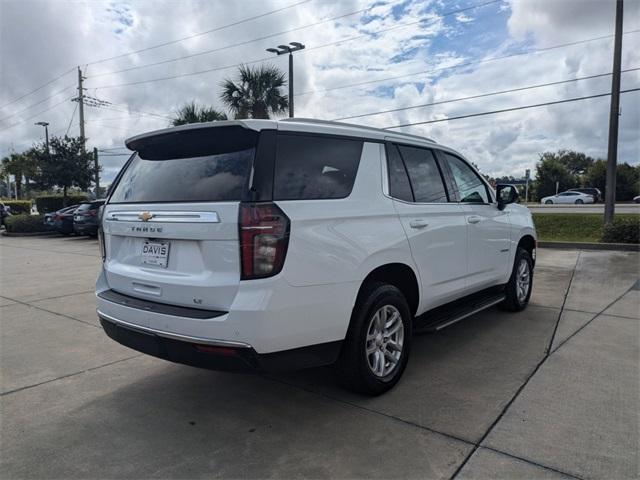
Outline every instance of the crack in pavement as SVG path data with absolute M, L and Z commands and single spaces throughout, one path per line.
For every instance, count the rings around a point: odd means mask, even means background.
M 0 397 L 2 397 L 22 391 L 34 388 L 60 380 L 65 379 L 79 375 L 85 373 L 90 372 L 119 363 L 140 357 L 145 354 L 138 354 L 132 356 L 117 360 L 101 365 L 89 368 L 79 371 L 61 376 L 53 379 L 47 380 L 34 384 L 18 388 L 4 392 L 0 393 Z
M 581 252 L 578 252 L 575 264 L 565 292 L 562 305 L 558 314 L 558 317 L 549 343 L 542 358 L 527 377 L 508 402 L 496 418 L 485 432 L 479 441 L 458 467 L 451 477 L 451 480 L 455 479 L 466 465 L 470 459 L 504 416 L 508 410 L 531 380 L 550 356 L 550 349 L 558 327 L 572 284 L 578 264 Z M 574 474 L 570 474 L 565 472 L 560 473 L 576 478 L 581 478 Z
M 41 298 L 33 299 L 28 302 L 37 302 L 49 300 L 56 299 L 77 295 L 89 293 L 94 293 L 96 289 L 88 290 L 61 295 Z M 8 300 L 15 302 L 27 302 L 23 300 L 18 300 L 13 298 L 0 295 L 0 298 Z M 7 306 L 6 304 L 2 306 Z
M 69 315 L 53 311 L 30 303 L 7 297 L 1 297 L 14 302 L 19 305 L 27 306 L 42 311 L 64 318 L 70 319 L 88 326 L 95 328 L 101 329 L 101 327 L 89 322 L 74 317 Z M 15 306 L 15 304 L 12 304 L 3 306 L 6 307 Z M 65 296 L 57 297 L 58 298 L 62 298 Z

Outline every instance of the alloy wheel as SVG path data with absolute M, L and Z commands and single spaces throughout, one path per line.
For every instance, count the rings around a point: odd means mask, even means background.
M 366 342 L 366 354 L 368 366 L 374 375 L 381 378 L 386 377 L 394 371 L 400 363 L 403 350 L 404 338 L 404 326 L 400 312 L 394 305 L 384 305 L 375 312 L 371 319 L 367 329 Z

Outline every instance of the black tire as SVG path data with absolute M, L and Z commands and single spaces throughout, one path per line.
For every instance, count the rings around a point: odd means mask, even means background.
M 554 201 L 548 200 L 544 202 L 546 203 L 545 204 L 549 205 L 554 203 L 552 202 Z
M 520 311 L 526 308 L 531 295 L 533 284 L 533 262 L 530 253 L 526 250 L 518 247 L 514 263 L 511 276 L 505 287 L 506 299 L 501 303 L 501 307 L 509 311 Z M 526 262 L 526 271 L 528 275 L 528 289 L 525 296 L 519 290 L 518 277 L 522 262 Z
M 341 385 L 348 390 L 372 396 L 379 395 L 391 389 L 398 381 L 404 372 L 410 353 L 412 329 L 412 315 L 404 295 L 395 286 L 379 282 L 373 282 L 364 286 L 358 297 L 351 318 L 350 324 L 340 356 L 334 367 L 335 372 Z M 369 357 L 378 353 L 376 351 L 367 355 L 367 343 L 371 342 L 370 347 L 376 348 L 374 344 L 377 340 L 367 340 L 368 331 L 374 324 L 374 316 L 382 309 L 394 310 L 399 313 L 403 328 L 402 349 L 394 367 L 384 376 L 375 375 L 369 363 Z M 387 364 L 387 359 L 382 352 L 382 348 L 387 349 L 388 337 L 382 337 L 378 341 L 386 342 L 378 347 L 384 361 L 382 366 L 383 374 Z M 387 353 L 391 352 L 390 348 Z
M 584 201 L 581 199 L 577 199 L 575 202 L 575 204 L 580 205 L 580 204 L 584 204 Z

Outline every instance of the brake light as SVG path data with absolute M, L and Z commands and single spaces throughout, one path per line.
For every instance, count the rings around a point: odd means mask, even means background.
M 91 216 L 96 216 L 98 212 L 98 210 L 89 210 L 86 215 Z
M 269 277 L 275 275 L 281 271 L 285 260 L 288 244 L 290 223 L 289 219 L 279 207 L 272 203 L 242 203 L 239 209 L 239 233 L 241 264 L 241 280 Z

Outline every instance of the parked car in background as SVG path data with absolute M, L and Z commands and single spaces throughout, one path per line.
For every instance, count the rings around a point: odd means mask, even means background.
M 96 236 L 98 232 L 99 222 L 98 223 L 99 215 L 98 215 L 100 207 L 105 204 L 105 200 L 96 200 L 94 201 L 81 203 L 75 211 L 73 215 L 73 229 L 76 234 L 83 235 Z
M 594 197 L 590 195 L 583 193 L 575 191 L 566 191 L 552 196 L 548 196 L 541 199 L 541 204 L 581 204 L 594 203 Z
M 569 189 L 568 191 L 580 192 L 585 194 L 590 195 L 593 197 L 595 203 L 602 201 L 603 199 L 601 191 L 597 188 L 586 187 L 584 188 L 577 188 Z
M 9 216 L 10 214 L 10 207 L 6 206 L 3 202 L 0 202 L 0 226 L 4 225 L 5 223 L 5 218 Z
M 640 195 L 633 198 L 634 203 L 640 203 Z
M 79 205 L 75 205 L 69 206 L 52 213 L 45 214 L 44 224 L 49 226 L 54 230 L 65 235 L 69 235 L 74 232 L 73 223 L 73 214 Z
M 140 135 L 125 142 L 136 153 L 117 177 L 103 213 L 99 241 L 103 262 L 96 288 L 98 316 L 107 334 L 118 342 L 145 353 L 176 362 L 213 369 L 271 371 L 333 364 L 343 386 L 373 396 L 392 388 L 402 374 L 410 354 L 413 328 L 436 331 L 496 304 L 514 312 L 526 308 L 531 293 L 536 247 L 535 227 L 529 209 L 516 204 L 517 192 L 511 185 L 500 185 L 496 192 L 467 160 L 455 151 L 426 138 L 374 128 L 316 120 L 294 119 L 278 121 L 240 120 L 194 124 Z

